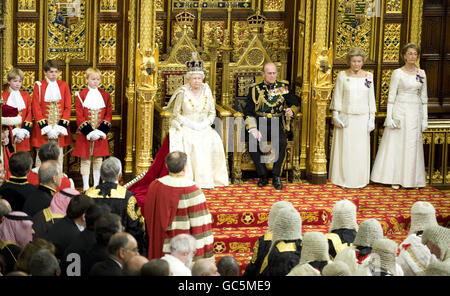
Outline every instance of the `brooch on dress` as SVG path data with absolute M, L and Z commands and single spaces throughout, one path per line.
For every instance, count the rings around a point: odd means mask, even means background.
M 416 80 L 421 83 L 424 83 L 425 75 L 425 74 L 424 70 L 420 69 L 418 70 L 418 74 L 416 74 Z
M 373 74 L 371 72 L 367 72 L 367 76 L 365 80 L 365 86 L 368 88 L 370 88 L 373 81 Z

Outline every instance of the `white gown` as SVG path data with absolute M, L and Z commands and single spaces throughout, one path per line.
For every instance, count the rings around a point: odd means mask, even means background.
M 426 186 L 422 130 L 422 119 L 424 115 L 422 105 L 427 103 L 427 87 L 425 74 L 421 83 L 415 75 L 406 74 L 402 69 L 396 69 L 392 73 L 388 99 L 388 103 L 393 103 L 392 119 L 400 121 L 400 129 L 394 129 L 386 127 L 379 146 L 370 179 L 374 182 L 386 184 L 397 184 L 403 187 L 422 187 Z
M 364 187 L 369 183 L 370 175 L 370 133 L 368 129 L 369 114 L 374 114 L 376 110 L 373 80 L 370 72 L 367 78 L 371 82 L 367 84 L 366 77 L 361 78 L 351 77 L 347 76 L 346 71 L 341 71 L 338 75 L 331 104 L 330 109 L 338 111 L 341 118 L 347 118 L 347 126 L 343 128 L 333 128 L 333 139 L 330 156 L 329 173 L 329 178 L 331 182 L 339 186 L 350 188 L 360 188 Z
M 218 133 L 211 127 L 216 117 L 215 105 L 209 85 L 203 82 L 203 88 L 201 96 L 197 99 L 193 96 L 188 83 L 176 90 L 165 109 L 172 112 L 169 131 L 169 137 L 170 152 L 175 151 L 181 151 L 186 153 L 188 157 L 187 164 L 186 177 L 193 180 L 199 188 L 213 188 L 216 186 L 228 186 L 229 182 L 223 143 Z M 208 120 L 208 126 L 204 127 L 200 130 L 193 129 L 190 125 L 199 124 Z

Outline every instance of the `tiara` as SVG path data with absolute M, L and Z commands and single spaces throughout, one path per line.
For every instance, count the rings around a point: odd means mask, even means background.
M 193 59 L 192 60 L 187 62 L 186 64 L 187 68 L 187 72 L 203 72 L 203 62 L 197 59 L 197 54 L 198 53 L 194 52 L 192 54 Z

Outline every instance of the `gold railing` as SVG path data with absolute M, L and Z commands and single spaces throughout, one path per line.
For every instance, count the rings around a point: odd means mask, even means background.
M 427 130 L 423 134 L 423 139 L 425 159 L 426 178 L 427 184 L 438 187 L 450 187 L 450 161 L 449 157 L 450 137 L 450 120 L 429 120 L 429 125 Z

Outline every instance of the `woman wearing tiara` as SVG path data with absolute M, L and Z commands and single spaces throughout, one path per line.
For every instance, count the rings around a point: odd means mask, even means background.
M 428 99 L 427 90 L 427 82 L 425 71 L 417 67 L 416 64 L 420 51 L 416 44 L 410 42 L 402 49 L 403 66 L 393 71 L 390 84 L 384 132 L 378 150 L 370 178 L 374 182 L 392 185 L 393 190 L 401 187 L 412 188 L 425 187 L 426 183 L 422 133 L 428 128 L 428 121 L 427 103 Z
M 171 112 L 168 140 L 164 141 L 152 165 L 142 180 L 128 188 L 135 196 L 139 203 L 145 196 L 149 185 L 154 179 L 169 174 L 164 164 L 165 155 L 173 151 L 182 151 L 188 155 L 187 165 L 185 175 L 194 181 L 199 188 L 213 188 L 217 186 L 229 186 L 225 155 L 222 141 L 219 135 L 211 126 L 214 122 L 216 116 L 215 103 L 211 90 L 207 83 L 202 83 L 205 76 L 203 69 L 203 62 L 198 60 L 194 52 L 192 61 L 187 62 L 187 69 L 186 78 L 189 82 L 175 91 L 164 109 Z

